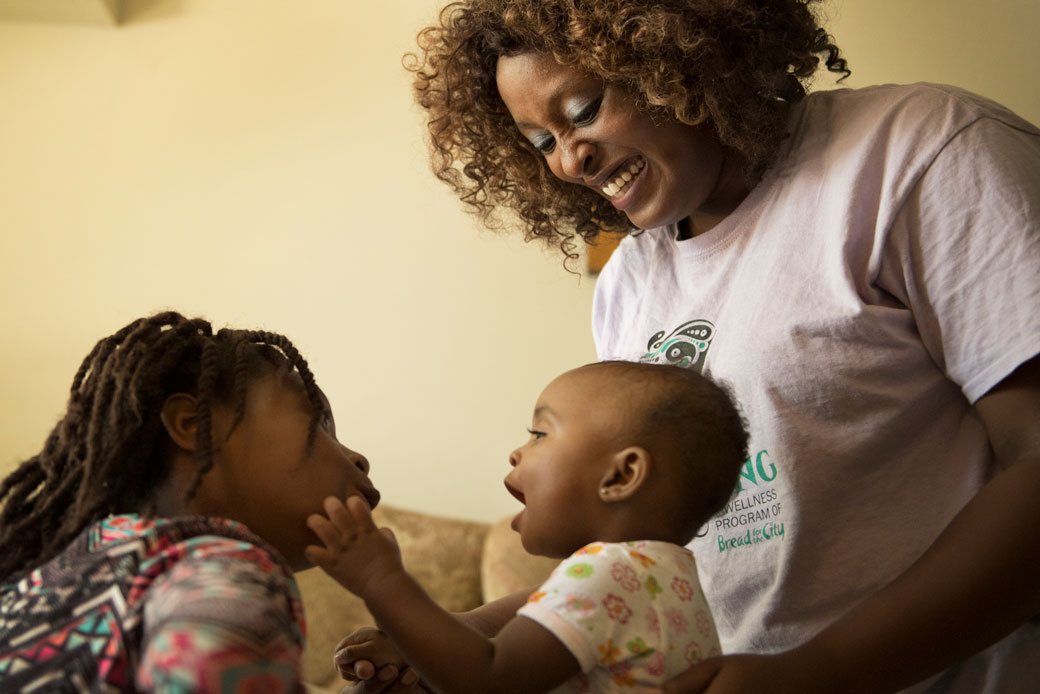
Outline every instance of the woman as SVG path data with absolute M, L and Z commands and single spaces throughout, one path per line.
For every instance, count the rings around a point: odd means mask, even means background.
M 434 171 L 492 225 L 501 209 L 519 216 L 528 239 L 538 238 L 574 257 L 578 238 L 590 240 L 603 230 L 631 230 L 597 282 L 593 326 L 600 358 L 676 362 L 730 383 L 750 420 L 753 450 L 732 503 L 692 543 L 727 654 L 694 666 L 671 684 L 681 692 L 1020 692 L 1040 688 L 1040 583 L 1034 579 L 1040 517 L 1040 310 L 1040 131 L 997 105 L 960 90 L 931 84 L 805 94 L 820 59 L 830 71 L 847 74 L 844 60 L 811 11 L 814 0 L 537 1 L 471 0 L 452 5 L 419 37 L 423 53 L 413 66 L 418 101 L 428 112 Z

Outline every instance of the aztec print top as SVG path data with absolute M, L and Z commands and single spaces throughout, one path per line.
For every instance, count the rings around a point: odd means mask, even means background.
M 217 518 L 193 517 L 148 520 L 134 514 L 110 517 L 89 527 L 59 555 L 13 584 L 0 586 L 0 692 L 303 692 L 298 673 L 305 631 L 302 603 L 290 569 L 274 549 L 237 522 Z

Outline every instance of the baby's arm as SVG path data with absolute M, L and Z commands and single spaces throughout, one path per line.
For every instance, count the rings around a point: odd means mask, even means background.
M 385 691 L 389 694 L 402 693 L 408 694 L 426 692 L 418 680 L 418 676 L 407 664 L 385 634 L 374 627 L 363 627 L 344 638 L 337 645 L 334 652 L 334 662 L 342 677 L 354 685 L 343 690 L 343 694 L 377 694 Z M 526 603 L 533 589 L 526 589 L 485 604 L 466 612 L 454 614 L 455 618 L 487 637 L 495 637 L 505 624 L 516 616 L 516 612 Z
M 325 508 L 328 517 L 312 516 L 308 522 L 325 546 L 307 548 L 308 558 L 365 601 L 381 629 L 386 633 L 424 680 L 436 691 L 522 693 L 546 692 L 580 672 L 578 661 L 554 635 L 539 624 L 524 617 L 511 617 L 492 639 L 440 608 L 404 569 L 398 550 L 388 530 L 385 534 L 375 527 L 365 502 L 352 496 L 346 506 L 334 499 L 326 499 Z M 520 603 L 521 594 L 515 594 L 502 603 L 478 613 L 490 627 L 511 609 L 513 616 Z

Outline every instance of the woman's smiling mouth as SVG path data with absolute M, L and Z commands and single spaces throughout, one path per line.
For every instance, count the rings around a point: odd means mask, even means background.
M 623 168 L 613 179 L 607 182 L 601 189 L 604 194 L 611 198 L 617 197 L 628 189 L 632 181 L 642 170 L 646 166 L 646 161 L 641 157 L 639 157 L 626 168 Z

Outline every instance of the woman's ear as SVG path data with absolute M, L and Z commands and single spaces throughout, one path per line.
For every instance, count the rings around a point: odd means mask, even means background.
M 196 449 L 196 435 L 198 416 L 197 401 L 194 396 L 183 393 L 177 393 L 168 397 L 164 403 L 160 415 L 162 423 L 172 442 L 179 448 L 190 453 Z
M 648 451 L 641 447 L 629 447 L 613 454 L 608 467 L 600 482 L 599 497 L 607 503 L 625 500 L 633 496 L 644 483 L 648 477 L 650 469 L 650 456 Z

